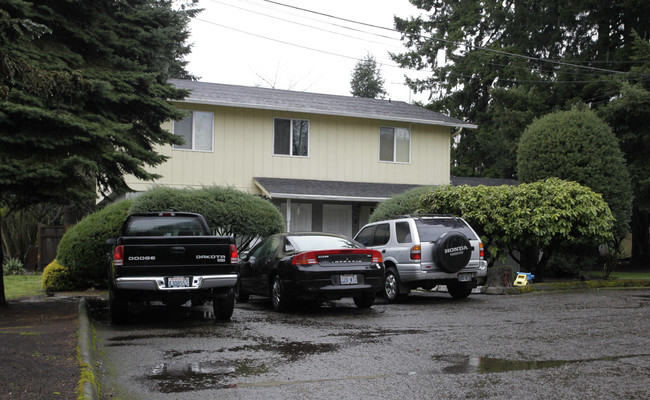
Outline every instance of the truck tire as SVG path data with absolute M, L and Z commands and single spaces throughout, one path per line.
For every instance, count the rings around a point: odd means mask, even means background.
M 115 289 L 111 288 L 109 291 L 109 319 L 111 324 L 118 325 L 127 323 L 128 313 L 128 301 L 126 297 Z
M 233 314 L 235 301 L 234 288 L 230 288 L 225 296 L 221 296 L 213 298 L 213 310 L 216 320 L 222 321 L 226 321 L 230 320 Z
M 452 231 L 443 233 L 437 241 L 434 250 L 434 257 L 437 265 L 447 272 L 454 273 L 459 271 L 467 266 L 470 260 L 472 252 L 471 244 L 464 234 Z

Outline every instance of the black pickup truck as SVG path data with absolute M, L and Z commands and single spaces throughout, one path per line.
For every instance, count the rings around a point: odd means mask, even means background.
M 113 245 L 109 274 L 109 290 L 110 296 L 109 315 L 112 323 L 123 323 L 127 320 L 129 302 L 144 301 L 160 301 L 167 305 L 181 305 L 189 301 L 194 305 L 212 301 L 215 318 L 219 320 L 229 320 L 232 315 L 234 307 L 234 289 L 237 279 L 238 252 L 232 237 L 222 236 L 212 236 L 204 218 L 201 214 L 174 212 L 146 213 L 130 215 L 124 223 L 118 239 L 110 239 L 106 242 Z

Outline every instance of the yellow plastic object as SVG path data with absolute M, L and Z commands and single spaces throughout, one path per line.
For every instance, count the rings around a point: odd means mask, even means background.
M 514 282 L 514 286 L 526 286 L 528 283 L 528 274 L 518 274 Z

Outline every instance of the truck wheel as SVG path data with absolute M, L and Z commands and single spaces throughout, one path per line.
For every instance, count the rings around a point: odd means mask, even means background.
M 124 324 L 127 322 L 128 312 L 128 301 L 126 297 L 122 294 L 113 289 L 109 289 L 109 315 L 110 323 L 115 325 Z
M 234 288 L 230 288 L 226 295 L 226 296 L 215 297 L 213 300 L 213 310 L 216 320 L 222 321 L 226 321 L 231 319 L 234 309 L 235 299 Z
M 287 294 L 283 283 L 280 277 L 276 275 L 273 281 L 271 291 L 272 305 L 274 310 L 280 312 L 285 312 L 289 307 L 290 300 Z
M 436 243 L 434 251 L 434 257 L 437 265 L 447 272 L 454 273 L 466 267 L 470 260 L 472 252 L 471 244 L 465 235 L 452 231 L 443 233 Z
M 234 289 L 235 301 L 238 303 L 245 303 L 249 300 L 250 294 L 242 290 L 240 281 L 238 279 Z
M 404 301 L 407 295 L 399 293 L 400 287 L 400 279 L 397 272 L 394 268 L 389 268 L 386 273 L 384 281 L 384 291 L 383 293 L 389 303 L 394 303 Z
M 462 299 L 466 298 L 471 294 L 473 287 L 472 282 L 457 282 L 459 283 L 448 284 L 447 287 L 448 291 L 452 298 L 457 299 Z
M 375 301 L 376 295 L 374 292 L 368 292 L 364 293 L 360 294 L 362 295 L 354 296 L 353 298 L 355 305 L 359 308 L 369 308 L 373 305 Z

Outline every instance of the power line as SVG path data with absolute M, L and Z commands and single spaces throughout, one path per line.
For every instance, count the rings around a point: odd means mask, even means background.
M 525 59 L 531 61 L 545 62 L 563 66 L 567 66 L 576 68 L 615 74 L 622 74 L 629 75 L 629 72 L 619 71 L 581 65 L 560 61 L 529 56 L 508 52 L 501 50 L 492 49 L 481 46 L 468 44 L 455 41 L 428 36 L 429 39 L 440 42 L 480 50 L 513 57 Z M 325 13 L 315 11 L 300 7 L 294 6 L 271 0 L 261 0 L 269 3 L 302 11 L 339 20 L 370 27 L 399 33 L 406 36 L 407 32 L 402 31 L 377 25 L 340 17 Z

